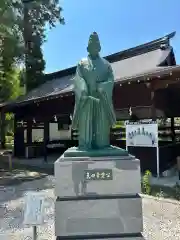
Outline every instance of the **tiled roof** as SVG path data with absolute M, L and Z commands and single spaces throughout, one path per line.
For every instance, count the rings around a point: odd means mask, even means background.
M 106 57 L 111 63 L 114 73 L 115 81 L 125 81 L 130 79 L 133 80 L 133 78 L 138 76 L 150 74 L 157 71 L 163 71 L 164 68 L 162 67 L 164 62 L 170 54 L 174 56 L 173 52 L 172 47 L 169 46 L 169 38 L 172 37 L 172 34 L 165 37 L 140 46 L 111 55 Z M 60 95 L 60 94 L 65 93 L 71 92 L 73 88 L 72 82 L 75 70 L 75 66 L 73 68 L 61 71 L 57 73 L 52 74 L 48 74 L 47 78 L 51 79 L 36 89 L 33 90 L 26 95 L 19 98 L 15 101 L 15 105 L 21 102 L 27 102 L 33 100 L 37 100 L 43 98 Z M 165 43 L 165 47 L 163 49 L 162 47 Z M 72 74 L 67 75 L 68 72 Z
M 115 62 L 111 63 L 113 70 L 115 78 L 115 80 L 119 81 L 132 78 L 134 76 L 143 74 L 155 71 L 159 69 L 160 68 L 162 71 L 162 68 L 156 66 L 159 65 L 163 55 L 164 55 L 164 51 L 159 49 L 153 51 L 120 61 Z M 57 95 L 62 93 L 71 91 L 73 88 L 73 75 L 72 75 L 64 77 L 60 78 L 59 78 L 49 81 L 48 81 L 41 86 L 36 89 L 33 90 L 26 95 L 18 99 L 19 102 L 31 100 L 36 99 L 43 97 L 49 97 L 53 95 Z
M 121 61 L 115 62 L 111 64 L 113 69 L 114 73 L 116 79 L 122 79 L 127 78 L 131 76 L 150 71 L 160 65 L 163 56 L 166 57 L 167 57 L 165 53 L 164 55 L 164 50 L 158 49 L 150 52 L 149 52 L 136 56 L 126 59 Z
M 70 76 L 66 76 L 61 78 L 61 79 L 58 78 L 51 81 L 47 81 L 47 82 L 43 84 L 39 87 L 31 91 L 27 94 L 25 96 L 21 96 L 21 97 L 17 99 L 18 102 L 27 101 L 43 97 L 47 96 L 47 97 L 51 95 L 55 95 L 59 94 L 61 90 L 65 89 L 71 85 L 72 85 L 72 81 L 73 77 L 71 74 Z

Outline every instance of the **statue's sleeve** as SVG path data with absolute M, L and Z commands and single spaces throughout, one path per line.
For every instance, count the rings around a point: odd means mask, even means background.
M 99 89 L 104 92 L 105 92 L 109 100 L 111 101 L 112 97 L 112 95 L 114 84 L 114 76 L 112 68 L 110 64 L 108 64 L 108 69 L 107 76 L 105 81 L 99 84 Z
M 80 62 L 77 66 L 76 73 L 74 79 L 74 90 L 77 102 L 78 101 L 81 99 L 83 93 L 84 96 L 85 94 L 86 96 L 87 90 L 87 85 L 83 76 L 82 66 Z
M 106 111 L 108 117 L 110 122 L 110 125 L 113 126 L 116 122 L 116 118 L 113 107 L 112 100 L 112 96 L 114 84 L 114 76 L 112 68 L 110 64 L 109 63 L 108 68 L 107 76 L 104 82 L 100 83 L 98 89 L 99 87 L 99 93 L 101 98 L 101 102 L 104 107 L 104 111 Z
M 87 95 L 87 85 L 84 78 L 83 77 L 82 66 L 80 62 L 77 66 L 76 73 L 74 79 L 74 85 L 75 101 L 75 105 L 73 117 L 72 122 L 72 129 L 78 129 L 79 119 L 81 115 L 85 104 L 87 100 L 87 99 L 83 97 Z

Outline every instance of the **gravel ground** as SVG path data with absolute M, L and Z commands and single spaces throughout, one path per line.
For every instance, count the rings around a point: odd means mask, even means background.
M 45 222 L 43 226 L 39 227 L 39 235 L 38 240 L 45 240 L 56 239 L 53 235 L 54 231 L 54 202 L 55 198 L 54 193 L 54 179 L 51 175 L 43 178 L 32 181 L 27 182 L 11 187 L 0 188 L 0 240 L 32 240 L 32 228 L 26 227 L 24 229 L 23 220 L 23 215 L 24 201 L 25 199 L 24 194 L 31 191 L 39 191 L 44 194 L 46 201 Z M 175 240 L 180 240 L 180 204 L 176 203 L 177 202 L 158 201 L 151 198 L 143 198 L 144 229 L 143 235 L 146 240 L 164 240 L 168 239 Z

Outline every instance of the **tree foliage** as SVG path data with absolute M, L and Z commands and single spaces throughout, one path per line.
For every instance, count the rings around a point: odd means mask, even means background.
M 61 16 L 62 8 L 58 5 L 59 0 L 0 0 L 0 102 L 11 100 L 17 98 L 22 92 L 22 84 L 25 83 L 28 91 L 36 87 L 44 82 L 43 73 L 45 66 L 45 62 L 43 58 L 42 45 L 46 39 L 45 30 L 48 25 L 51 28 L 56 26 L 57 21 L 63 25 L 64 20 Z M 6 114 L 6 124 L 5 129 L 9 131 L 12 130 L 13 123 L 12 114 Z M 25 66 L 22 71 L 22 66 Z
M 0 43 L 1 51 L 4 50 L 7 55 L 7 58 L 12 58 L 12 61 L 17 60 L 23 56 L 23 40 L 21 28 L 22 28 L 22 17 L 21 17 L 19 12 L 15 9 L 13 4 L 13 0 L 1 0 L 0 3 Z
M 0 97 L 1 101 L 6 101 L 15 99 L 20 95 L 22 91 L 20 85 L 20 70 L 19 70 L 16 68 L 11 68 L 8 72 L 1 74 L 0 82 L 2 87 L 0 87 Z
M 64 20 L 61 16 L 62 9 L 59 5 L 57 0 L 0 0 L 0 101 L 4 101 L 14 97 L 13 93 L 19 93 L 18 89 L 13 89 L 13 86 L 17 86 L 17 69 L 19 69 L 19 64 L 25 65 L 26 74 L 23 74 L 25 80 L 21 78 L 19 82 L 25 82 L 28 91 L 36 87 L 44 82 L 43 74 L 45 67 L 45 62 L 43 58 L 42 45 L 46 39 L 45 30 L 48 25 L 51 28 L 56 26 L 57 22 L 64 24 Z M 18 76 L 23 76 L 20 73 Z
M 43 74 L 45 67 L 45 62 L 43 58 L 42 45 L 46 39 L 45 33 L 45 29 L 48 25 L 50 28 L 55 27 L 57 22 L 64 24 L 64 20 L 61 16 L 62 9 L 59 5 L 57 0 L 37 0 L 24 5 L 24 39 L 26 43 L 26 72 L 26 77 L 27 89 L 28 91 L 38 86 L 44 82 L 44 74 Z
M 0 101 L 6 101 L 13 98 L 17 97 L 20 91 L 19 80 L 19 76 L 18 65 L 19 61 L 23 59 L 23 40 L 20 27 L 20 15 L 15 11 L 12 0 L 0 0 Z

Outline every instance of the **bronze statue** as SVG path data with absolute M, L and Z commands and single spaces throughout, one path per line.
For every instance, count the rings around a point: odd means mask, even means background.
M 112 94 L 114 82 L 114 78 L 111 66 L 109 62 L 99 56 L 99 53 L 101 49 L 100 42 L 98 36 L 96 32 L 90 35 L 88 46 L 87 50 L 89 54 L 87 58 L 82 60 L 78 64 L 75 78 L 74 79 L 75 104 L 75 108 L 72 123 L 72 129 L 78 129 L 79 137 L 79 149 L 96 149 L 109 147 L 109 138 L 110 130 L 111 126 L 115 124 L 116 120 L 113 108 L 112 101 Z
M 116 124 L 116 119 L 113 107 L 112 100 L 112 95 L 114 84 L 114 77 L 112 68 L 109 62 L 103 58 L 101 58 L 99 54 L 101 49 L 99 38 L 96 32 L 93 32 L 90 36 L 87 49 L 88 53 L 87 58 L 83 59 L 78 63 L 75 77 L 74 78 L 75 106 L 74 112 L 72 120 L 72 129 L 78 130 L 78 139 L 79 143 L 78 148 L 71 148 L 67 150 L 64 154 L 66 156 L 104 156 L 108 154 L 111 149 L 111 155 L 126 155 L 125 150 L 111 146 L 110 145 L 110 130 L 112 126 Z

